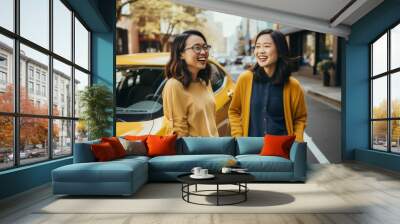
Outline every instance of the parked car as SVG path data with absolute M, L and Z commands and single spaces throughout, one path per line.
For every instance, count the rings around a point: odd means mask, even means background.
M 234 61 L 234 64 L 237 65 L 242 65 L 243 63 L 243 56 L 237 56 Z
M 243 66 L 239 65 L 233 65 L 229 67 L 229 71 L 231 75 L 233 80 L 236 82 L 240 74 L 244 72 L 246 70 Z
M 29 150 L 22 150 L 24 151 L 20 151 L 20 159 L 25 159 L 33 157 L 31 155 L 31 151 Z M 13 161 L 14 157 L 14 155 L 15 154 L 12 153 L 8 154 L 8 159 L 9 161 Z
M 253 59 L 254 58 L 255 60 L 255 57 L 249 56 L 244 56 L 242 60 L 243 65 L 244 69 L 247 69 L 252 67 L 255 63 Z
M 164 68 L 169 59 L 169 53 L 137 53 L 139 54 L 123 55 L 117 56 L 116 87 L 116 116 L 117 118 L 116 127 L 117 136 L 128 135 L 154 134 L 161 135 L 165 134 L 165 128 L 163 124 L 162 91 L 166 81 L 164 73 Z M 215 95 L 216 101 L 217 116 L 216 117 L 219 134 L 222 136 L 230 134 L 228 118 L 227 113 L 231 98 L 230 95 L 233 91 L 234 87 L 234 83 L 231 77 L 219 63 L 212 59 L 209 60 L 212 70 L 211 75 L 211 84 Z
M 221 66 L 226 66 L 228 63 L 228 59 L 225 57 L 219 56 L 221 57 L 219 57 L 216 59 Z

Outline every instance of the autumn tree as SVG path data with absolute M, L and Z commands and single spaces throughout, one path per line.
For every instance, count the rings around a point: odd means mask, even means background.
M 177 4 L 164 0 L 141 0 L 127 1 L 117 0 L 117 19 L 123 16 L 126 16 L 132 18 L 134 23 L 139 27 L 139 31 L 142 35 L 153 36 L 160 36 L 160 40 L 162 48 L 165 52 L 165 47 L 172 34 L 178 30 L 178 31 L 190 29 L 195 29 L 202 26 L 205 21 L 201 16 L 202 10 L 194 7 Z M 131 15 L 122 15 L 121 13 L 122 9 L 126 4 L 130 9 Z
M 374 122 L 373 128 L 374 138 L 386 138 L 387 134 L 387 122 L 385 121 L 376 121 L 378 122 Z M 387 100 L 385 100 L 380 102 L 377 106 L 373 107 L 373 118 L 386 118 L 388 117 L 387 106 Z M 391 129 L 392 141 L 399 141 L 400 135 L 400 122 L 398 121 L 391 121 Z M 400 100 L 398 99 L 393 99 L 391 103 L 391 117 L 395 118 L 399 118 L 400 116 Z
M 0 148 L 12 148 L 13 144 L 13 118 L 10 116 L 0 116 Z M 14 86 L 10 85 L 6 87 L 6 92 L 2 93 L 0 93 L 0 111 L 5 112 L 13 112 L 14 102 L 13 91 L 13 87 Z
M 44 145 L 47 141 L 49 127 L 48 126 L 48 118 L 43 118 L 21 117 L 20 120 L 20 148 L 24 149 L 26 145 L 32 145 L 40 144 Z M 0 116 L 0 148 L 13 148 L 13 116 Z M 27 114 L 41 114 L 46 115 L 48 110 L 46 104 L 36 105 L 30 100 L 27 92 L 24 87 L 20 87 L 20 108 L 22 113 Z M 1 111 L 6 112 L 13 112 L 14 102 L 13 91 L 13 85 L 8 85 L 5 92 L 0 94 L 0 105 Z M 57 125 L 53 125 L 53 138 L 57 138 L 59 134 L 59 129 Z

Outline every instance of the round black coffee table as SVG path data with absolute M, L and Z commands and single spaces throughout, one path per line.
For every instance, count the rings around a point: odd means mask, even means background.
M 190 203 L 202 205 L 216 205 L 214 204 L 207 204 L 197 203 L 190 200 L 190 196 L 216 197 L 216 204 L 217 206 L 238 204 L 247 200 L 247 193 L 249 190 L 246 184 L 255 180 L 255 178 L 253 175 L 246 173 L 231 173 L 225 174 L 219 173 L 213 174 L 215 177 L 211 179 L 194 179 L 190 177 L 191 173 L 186 174 L 178 175 L 177 180 L 183 184 L 181 189 L 182 193 L 182 199 L 187 202 Z M 241 196 L 240 200 L 229 203 L 220 203 L 221 197 L 229 197 L 232 196 Z M 196 185 L 216 185 L 216 190 L 198 190 Z M 234 185 L 238 186 L 238 190 L 226 190 L 220 189 L 220 185 Z M 190 191 L 190 186 L 195 185 L 195 191 Z M 215 192 L 215 194 L 206 194 L 204 193 Z

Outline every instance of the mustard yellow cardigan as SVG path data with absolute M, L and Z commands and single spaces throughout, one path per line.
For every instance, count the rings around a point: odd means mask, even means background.
M 253 76 L 253 72 L 249 71 L 246 71 L 239 76 L 233 95 L 233 97 L 229 109 L 228 114 L 231 127 L 231 135 L 235 137 L 248 136 L 250 112 L 250 105 L 252 89 Z M 303 90 L 299 82 L 291 76 L 288 81 L 284 86 L 283 95 L 283 100 L 285 124 L 288 135 L 296 134 L 296 141 L 301 142 L 303 141 L 303 135 L 307 119 L 307 110 Z

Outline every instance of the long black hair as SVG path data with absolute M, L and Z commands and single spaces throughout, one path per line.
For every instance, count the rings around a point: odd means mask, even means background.
M 185 61 L 186 60 L 181 59 L 181 54 L 186 47 L 186 41 L 191 35 L 195 35 L 201 37 L 207 45 L 206 37 L 199 31 L 195 30 L 188 30 L 176 36 L 172 44 L 170 58 L 165 68 L 165 73 L 168 78 L 174 78 L 178 80 L 182 83 L 185 88 L 187 88 L 193 80 L 192 81 L 192 76 Z M 208 85 L 210 80 L 211 70 L 210 66 L 207 62 L 206 68 L 199 71 L 198 75 L 197 77 L 202 80 Z
M 258 33 L 256 37 L 255 42 L 256 43 L 260 36 L 267 34 L 270 35 L 276 47 L 278 56 L 276 67 L 275 71 L 271 79 L 274 84 L 282 84 L 286 83 L 291 75 L 292 69 L 292 63 L 299 59 L 297 58 L 291 58 L 288 45 L 284 35 L 280 31 L 269 29 L 265 29 Z M 252 69 L 256 80 L 261 80 L 261 75 L 265 75 L 264 69 L 256 63 Z

